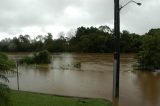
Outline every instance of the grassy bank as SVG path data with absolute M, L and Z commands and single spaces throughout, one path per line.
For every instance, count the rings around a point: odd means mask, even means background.
M 111 106 L 111 103 L 108 101 L 103 100 L 99 99 L 87 99 L 77 98 L 65 97 L 59 96 L 45 95 L 36 93 L 32 93 L 19 91 L 20 92 L 16 91 L 12 91 L 11 94 L 11 99 L 13 106 Z

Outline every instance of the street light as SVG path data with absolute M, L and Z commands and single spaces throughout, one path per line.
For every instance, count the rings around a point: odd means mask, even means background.
M 124 5 L 119 8 L 119 10 L 120 10 L 126 6 L 131 3 L 134 3 L 138 5 L 139 6 L 143 5 L 142 4 L 138 2 L 132 0 L 128 2 Z
M 113 73 L 113 97 L 117 97 L 115 98 L 119 97 L 119 81 L 120 65 L 120 14 L 119 14 L 121 9 L 128 5 L 130 3 L 134 3 L 140 6 L 142 4 L 137 2 L 136 2 L 132 0 L 128 2 L 124 5 L 120 7 L 119 4 L 119 0 L 114 0 L 114 27 L 115 41 L 115 45 L 114 58 Z

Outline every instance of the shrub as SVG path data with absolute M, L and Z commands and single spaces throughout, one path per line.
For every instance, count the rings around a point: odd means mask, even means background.
M 50 61 L 50 57 L 51 57 L 48 51 L 47 50 L 43 50 L 43 51 L 33 53 L 33 56 L 29 56 L 31 57 L 27 56 L 20 60 L 20 63 L 25 64 L 23 63 L 30 64 L 48 64 L 52 61 Z
M 152 35 L 147 35 L 144 37 L 142 47 L 141 47 L 142 49 L 138 54 L 136 58 L 137 60 L 138 65 L 138 69 L 147 70 L 151 70 L 160 69 L 160 38 L 159 34 L 156 34 Z
M 72 64 L 74 65 L 73 66 L 76 68 L 81 68 L 81 62 L 76 62 Z
M 30 64 L 34 64 L 35 63 L 33 59 L 33 57 L 26 56 L 25 58 L 24 56 L 24 58 L 20 60 L 20 64 L 25 64 L 23 63 Z
M 36 64 L 40 64 L 47 63 L 47 64 L 51 62 L 50 59 L 51 57 L 48 51 L 46 50 L 44 50 L 37 53 L 34 53 L 33 58 L 33 59 Z

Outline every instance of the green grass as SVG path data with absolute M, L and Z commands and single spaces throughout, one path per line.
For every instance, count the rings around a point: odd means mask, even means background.
M 111 102 L 105 100 L 97 99 L 87 99 L 79 98 L 65 97 L 59 96 L 47 95 L 43 94 L 33 93 L 18 91 L 12 91 L 11 94 L 11 101 L 13 105 L 14 106 L 111 106 Z

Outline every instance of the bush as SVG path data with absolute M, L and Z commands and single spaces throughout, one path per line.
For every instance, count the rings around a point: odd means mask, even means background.
M 160 38 L 159 34 L 155 34 L 151 35 L 147 35 L 144 37 L 142 47 L 141 47 L 142 49 L 138 54 L 136 58 L 137 60 L 138 65 L 138 69 L 147 70 L 151 70 L 160 69 Z
M 33 58 L 33 59 L 36 64 L 40 64 L 47 63 L 47 64 L 51 62 L 50 59 L 51 57 L 48 51 L 46 50 L 44 50 L 37 53 L 34 53 Z
M 34 64 L 35 63 L 33 59 L 33 57 L 26 56 L 25 58 L 24 56 L 24 58 L 20 60 L 20 64 L 25 64 L 23 63 L 30 64 Z
M 72 64 L 74 65 L 73 66 L 76 68 L 81 68 L 81 62 L 76 62 Z
M 30 56 L 27 56 L 20 60 L 20 63 L 25 64 L 23 63 L 30 64 L 48 64 L 52 61 L 50 61 L 50 57 L 51 57 L 48 51 L 47 50 L 43 50 L 43 51 L 33 53 L 33 56 L 29 57 Z

